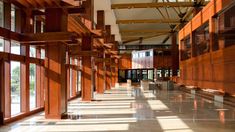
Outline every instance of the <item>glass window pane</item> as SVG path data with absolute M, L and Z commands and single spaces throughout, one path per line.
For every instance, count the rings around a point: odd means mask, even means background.
M 41 22 L 41 33 L 45 32 L 44 31 L 44 24 L 45 23 Z
M 45 59 L 45 50 L 43 49 L 41 49 L 41 59 Z
M 15 8 L 13 4 L 11 4 L 11 31 L 15 31 Z
M 15 41 L 11 41 L 11 52 L 12 54 L 16 54 L 20 55 L 20 43 L 19 43 Z
M 36 108 L 36 65 L 34 64 L 30 64 L 30 110 L 31 110 L 35 108 Z
M 78 65 L 78 61 L 79 60 L 75 59 L 75 65 Z
M 34 46 L 30 46 L 30 57 L 36 57 L 36 47 Z
M 0 40 L 0 51 L 4 51 L 4 41 L 1 37 Z
M 71 56 L 70 58 L 70 64 L 72 65 L 73 64 L 73 60 Z
M 21 111 L 20 112 L 21 105 L 20 107 L 21 101 L 21 96 L 20 79 L 20 62 L 11 61 L 11 115 L 15 115 L 20 113 Z
M 153 76 L 154 74 L 153 70 L 148 70 L 148 78 L 149 80 L 153 80 Z
M 4 2 L 0 1 L 0 27 L 3 27 L 4 26 L 3 22 L 4 24 L 4 9 L 3 11 L 4 7 L 3 9 L 3 3 Z
M 142 70 L 142 80 L 147 80 L 148 79 L 147 76 L 148 78 L 147 73 L 148 75 L 147 71 L 148 70 Z

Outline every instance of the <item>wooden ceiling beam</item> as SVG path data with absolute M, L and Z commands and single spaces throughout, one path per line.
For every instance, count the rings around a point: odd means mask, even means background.
M 46 42 L 50 42 L 67 41 L 71 41 L 79 37 L 76 33 L 68 32 L 47 32 L 45 33 L 39 33 L 33 34 L 35 33 L 29 34 L 22 34 L 22 36 L 20 40 L 21 43 L 35 43 Z
M 22 5 L 28 8 L 30 8 L 31 5 L 26 1 L 24 0 L 11 0 L 12 3 L 17 2 Z
M 168 7 L 194 7 L 195 5 L 195 3 L 193 2 L 158 2 L 154 3 L 132 3 L 116 4 L 112 4 L 111 7 L 113 9 L 125 9 L 140 8 L 153 8 Z M 209 2 L 200 3 L 203 5 L 201 6 L 203 6 L 207 4 Z
M 101 30 L 91 30 L 91 32 L 94 36 L 96 39 L 98 37 L 99 38 L 103 36 L 103 31 Z
M 68 14 L 85 14 L 86 11 L 85 8 L 81 7 L 73 7 L 69 8 L 66 8 L 68 12 Z
M 182 22 L 178 19 L 140 19 L 138 20 L 118 20 L 117 19 L 116 24 L 130 24 L 145 23 L 178 23 Z
M 45 7 L 44 2 L 41 0 L 35 0 L 36 3 L 41 7 Z
M 107 62 L 105 63 L 110 62 L 111 62 L 111 59 L 109 58 L 95 58 L 95 62 L 97 63 L 98 62 Z
M 110 49 L 111 49 L 113 45 L 112 43 L 106 43 L 102 45 L 105 47 L 103 48 Z
M 97 51 L 72 51 L 70 54 L 70 56 L 78 57 L 89 56 L 98 56 L 99 54 L 99 52 Z
M 120 32 L 121 34 L 132 33 L 169 33 L 172 31 L 170 30 L 121 30 Z
M 81 6 L 83 2 L 84 1 L 86 0 L 78 0 L 80 1 L 76 0 L 61 0 L 64 2 L 71 5 L 76 6 Z
M 167 34 L 165 33 L 158 33 L 160 34 L 155 35 L 157 34 L 148 36 L 135 38 L 128 39 L 123 41 L 123 45 L 124 44 L 135 41 L 139 41 L 140 39 L 144 40 L 142 39 L 148 39 L 156 37 Z
M 38 4 L 34 1 L 36 0 L 24 0 L 26 1 L 33 7 L 38 7 Z

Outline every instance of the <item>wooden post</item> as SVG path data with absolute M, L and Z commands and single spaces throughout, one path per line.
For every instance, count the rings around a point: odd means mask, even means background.
M 21 45 L 21 54 L 26 56 L 24 64 L 23 62 L 21 62 L 20 67 L 20 72 L 21 84 L 20 82 L 21 90 L 21 112 L 29 112 L 30 108 L 30 100 L 29 95 L 30 91 L 29 84 L 30 86 L 29 77 L 30 73 L 28 72 L 30 72 L 29 63 L 29 47 L 30 49 L 29 45 Z
M 91 80 L 92 76 L 92 69 L 91 56 L 85 56 L 83 57 L 82 58 L 82 100 L 85 101 L 91 101 L 92 99 L 92 78 Z M 90 51 L 92 48 L 92 37 L 83 37 L 82 40 L 82 50 L 86 51 Z
M 104 88 L 104 72 L 105 74 L 104 69 L 104 62 L 99 62 L 97 65 L 97 93 L 102 94 L 103 94 L 105 89 Z M 103 10 L 99 10 L 98 12 L 97 10 L 97 23 L 96 28 L 101 30 L 105 30 L 105 12 Z M 103 58 L 104 58 L 104 54 L 102 54 L 98 57 Z M 103 52 L 105 50 L 101 49 L 99 49 Z
M 111 87 L 114 87 L 115 85 L 115 74 L 116 70 L 115 72 L 115 67 L 111 66 L 110 69 L 111 67 Z M 112 49 L 113 51 L 117 51 L 118 49 L 116 44 L 117 44 L 115 41 L 115 35 L 111 35 L 111 40 L 110 40 L 113 44 Z M 111 59 L 111 64 L 112 66 L 115 62 L 116 61 Z
M 45 61 L 46 73 L 46 91 L 45 110 L 45 114 L 46 118 L 56 119 L 60 119 L 67 111 L 67 92 L 66 85 L 67 87 L 66 74 L 66 69 L 65 65 L 66 61 L 66 46 L 64 43 L 56 42 L 52 42 L 46 46 L 46 57 Z M 67 31 L 67 14 L 65 14 L 61 8 L 47 8 L 45 12 L 46 12 L 46 32 L 52 32 Z
M 3 125 L 4 123 L 4 102 L 5 98 L 4 93 L 4 79 L 3 81 L 4 77 L 4 64 L 2 58 L 0 58 L 0 125 Z
M 11 91 L 10 86 L 11 88 L 10 79 L 11 81 L 10 74 L 11 76 L 10 71 L 10 58 L 8 58 L 8 59 L 4 61 L 4 79 L 3 77 L 4 83 L 4 91 L 5 99 L 4 104 L 5 102 L 4 107 L 5 105 L 4 109 L 4 113 L 5 113 L 4 117 L 6 118 L 10 118 L 11 116 Z M 9 53 L 10 51 L 10 42 L 5 40 L 4 43 L 4 51 Z
M 118 65 L 118 61 L 120 60 L 115 60 L 115 65 L 116 63 L 115 70 L 115 84 L 118 83 L 118 67 L 119 69 Z
M 71 75 L 70 71 L 70 67 L 69 65 L 67 68 L 66 66 L 67 74 L 67 79 L 66 77 L 67 83 L 67 99 L 71 98 L 70 97 L 70 86 L 71 88 L 70 84 L 71 86 L 70 81 L 70 73 Z M 71 61 L 70 63 L 70 58 L 68 54 L 66 54 L 67 65 L 68 63 L 70 65 Z
M 7 2 L 2 3 L 4 4 L 4 28 L 5 28 L 10 30 L 11 28 L 11 3 L 9 2 L 10 3 Z
M 111 75 L 111 72 L 110 65 L 106 65 L 105 63 L 105 68 L 106 66 L 105 71 L 105 75 L 106 73 L 105 78 L 105 83 L 106 85 L 105 86 L 107 90 L 111 89 L 110 84 L 111 86 L 111 77 L 110 79 Z M 111 25 L 105 25 L 106 34 L 105 39 L 105 43 L 110 43 L 111 41 Z M 110 55 L 106 54 L 105 53 L 105 58 L 110 58 Z
M 106 90 L 110 90 L 111 89 L 111 67 L 110 67 L 110 64 L 109 65 L 105 64 L 105 67 L 106 67 L 106 78 L 105 78 L 105 82 L 106 82 Z M 110 55 L 107 55 L 106 53 L 105 58 L 110 58 Z M 109 62 L 109 63 L 111 63 Z
M 76 89 L 77 83 L 76 85 L 77 80 L 76 82 L 77 78 L 77 70 L 73 69 L 72 70 L 72 96 L 75 97 L 76 95 L 76 91 L 77 87 Z M 72 64 L 75 65 L 76 65 L 75 62 L 75 58 L 72 58 Z
M 171 51 L 172 59 L 172 76 L 177 76 L 177 71 L 179 67 L 179 60 L 178 51 L 177 40 L 177 36 L 176 35 L 178 34 L 174 33 L 172 35 L 172 53 Z
M 92 85 L 96 85 L 94 84 L 92 84 L 92 77 L 94 80 L 94 76 L 92 76 L 92 66 L 93 66 L 91 62 L 92 61 L 91 58 L 93 57 L 89 56 L 83 56 L 82 59 L 82 100 L 85 101 L 91 101 L 92 99 L 93 90 L 92 89 Z M 83 17 L 83 20 L 82 20 L 87 28 L 91 30 L 93 29 L 94 4 L 94 0 L 86 0 L 84 4 L 85 6 L 86 13 Z M 92 49 L 93 43 L 92 45 L 93 40 L 92 36 L 90 34 L 88 35 L 83 37 L 82 40 L 82 47 L 81 47 L 83 51 L 92 51 Z
M 97 66 L 97 85 L 98 83 L 97 88 L 97 93 L 101 93 L 100 94 L 104 93 L 104 67 L 103 62 L 101 63 L 100 61 Z

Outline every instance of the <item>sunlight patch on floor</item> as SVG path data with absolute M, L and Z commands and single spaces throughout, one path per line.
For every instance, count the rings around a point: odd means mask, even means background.
M 147 101 L 149 105 L 152 110 L 159 110 L 157 111 L 162 110 L 169 110 L 169 109 L 162 101 L 158 100 L 149 100 Z
M 178 116 L 163 116 L 159 117 L 156 117 L 156 118 L 159 123 L 161 127 L 164 131 L 165 132 L 193 132 L 189 127 L 189 126 L 184 123 Z
M 115 131 L 125 131 L 129 129 L 129 124 L 121 124 L 115 123 L 117 124 L 102 124 L 84 125 L 71 125 L 73 124 L 67 125 L 59 125 L 57 124 L 56 126 L 52 125 L 39 126 L 33 125 L 35 126 L 24 126 L 18 127 L 8 132 L 35 132 L 37 129 L 37 131 L 58 132 L 66 131 L 73 132 L 89 132 L 96 131 L 94 132 L 101 131 L 108 131 L 106 132 Z

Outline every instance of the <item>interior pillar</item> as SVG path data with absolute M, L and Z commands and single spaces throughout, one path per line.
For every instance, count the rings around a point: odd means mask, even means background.
M 97 85 L 98 83 L 97 88 L 97 93 L 102 94 L 104 93 L 104 67 L 103 62 L 99 62 L 97 66 Z
M 4 113 L 3 115 L 4 111 L 4 96 L 5 98 L 4 93 L 4 84 L 3 86 L 4 82 L 3 80 L 4 74 L 3 75 L 4 72 L 3 65 L 4 67 L 2 59 L 0 57 L 0 74 L 1 72 L 0 77 L 0 125 L 3 125 L 4 123 Z
M 177 76 L 178 72 L 177 71 L 179 67 L 179 63 L 178 52 L 177 39 L 177 35 L 178 34 L 174 33 L 172 35 L 172 53 L 171 51 L 172 57 L 172 76 Z
M 91 101 L 92 99 L 92 91 L 93 93 L 92 86 L 92 69 L 91 56 L 83 56 L 82 59 L 82 100 L 85 101 Z M 83 37 L 82 40 L 82 51 L 91 51 L 92 49 L 92 37 Z
M 76 82 L 77 83 L 76 79 L 77 81 L 77 70 L 73 68 L 72 71 L 72 97 L 75 97 L 77 93 L 76 94 L 77 87 L 75 86 L 77 86 Z M 72 58 L 72 65 L 76 65 L 75 60 L 75 58 Z
M 66 78 L 66 69 L 65 65 L 66 61 L 66 46 L 64 43 L 58 42 L 51 42 L 46 45 L 46 57 L 45 61 L 46 73 L 46 91 L 45 110 L 45 114 L 46 118 L 57 119 L 61 119 L 63 115 L 67 112 L 67 91 L 66 87 L 67 83 Z M 54 32 L 67 31 L 67 14 L 65 14 L 61 8 L 47 8 L 45 12 L 46 12 L 46 32 Z
M 104 82 L 105 84 L 104 77 L 104 62 L 98 62 L 97 67 L 97 79 L 96 77 L 97 83 L 97 93 L 102 94 L 103 94 L 105 90 L 104 87 L 105 87 Z M 104 10 L 101 10 L 97 11 L 97 22 L 96 29 L 103 30 L 105 30 L 105 14 Z M 101 50 L 102 54 L 98 57 L 100 58 L 104 58 L 103 49 L 98 49 Z
M 107 63 L 105 64 L 106 68 L 106 81 L 105 79 L 106 85 L 106 90 L 110 90 L 111 88 L 111 72 L 110 61 L 108 65 Z M 105 55 L 105 58 L 110 58 L 110 56 L 111 55 Z M 111 60 L 112 59 L 110 59 L 110 60 Z

